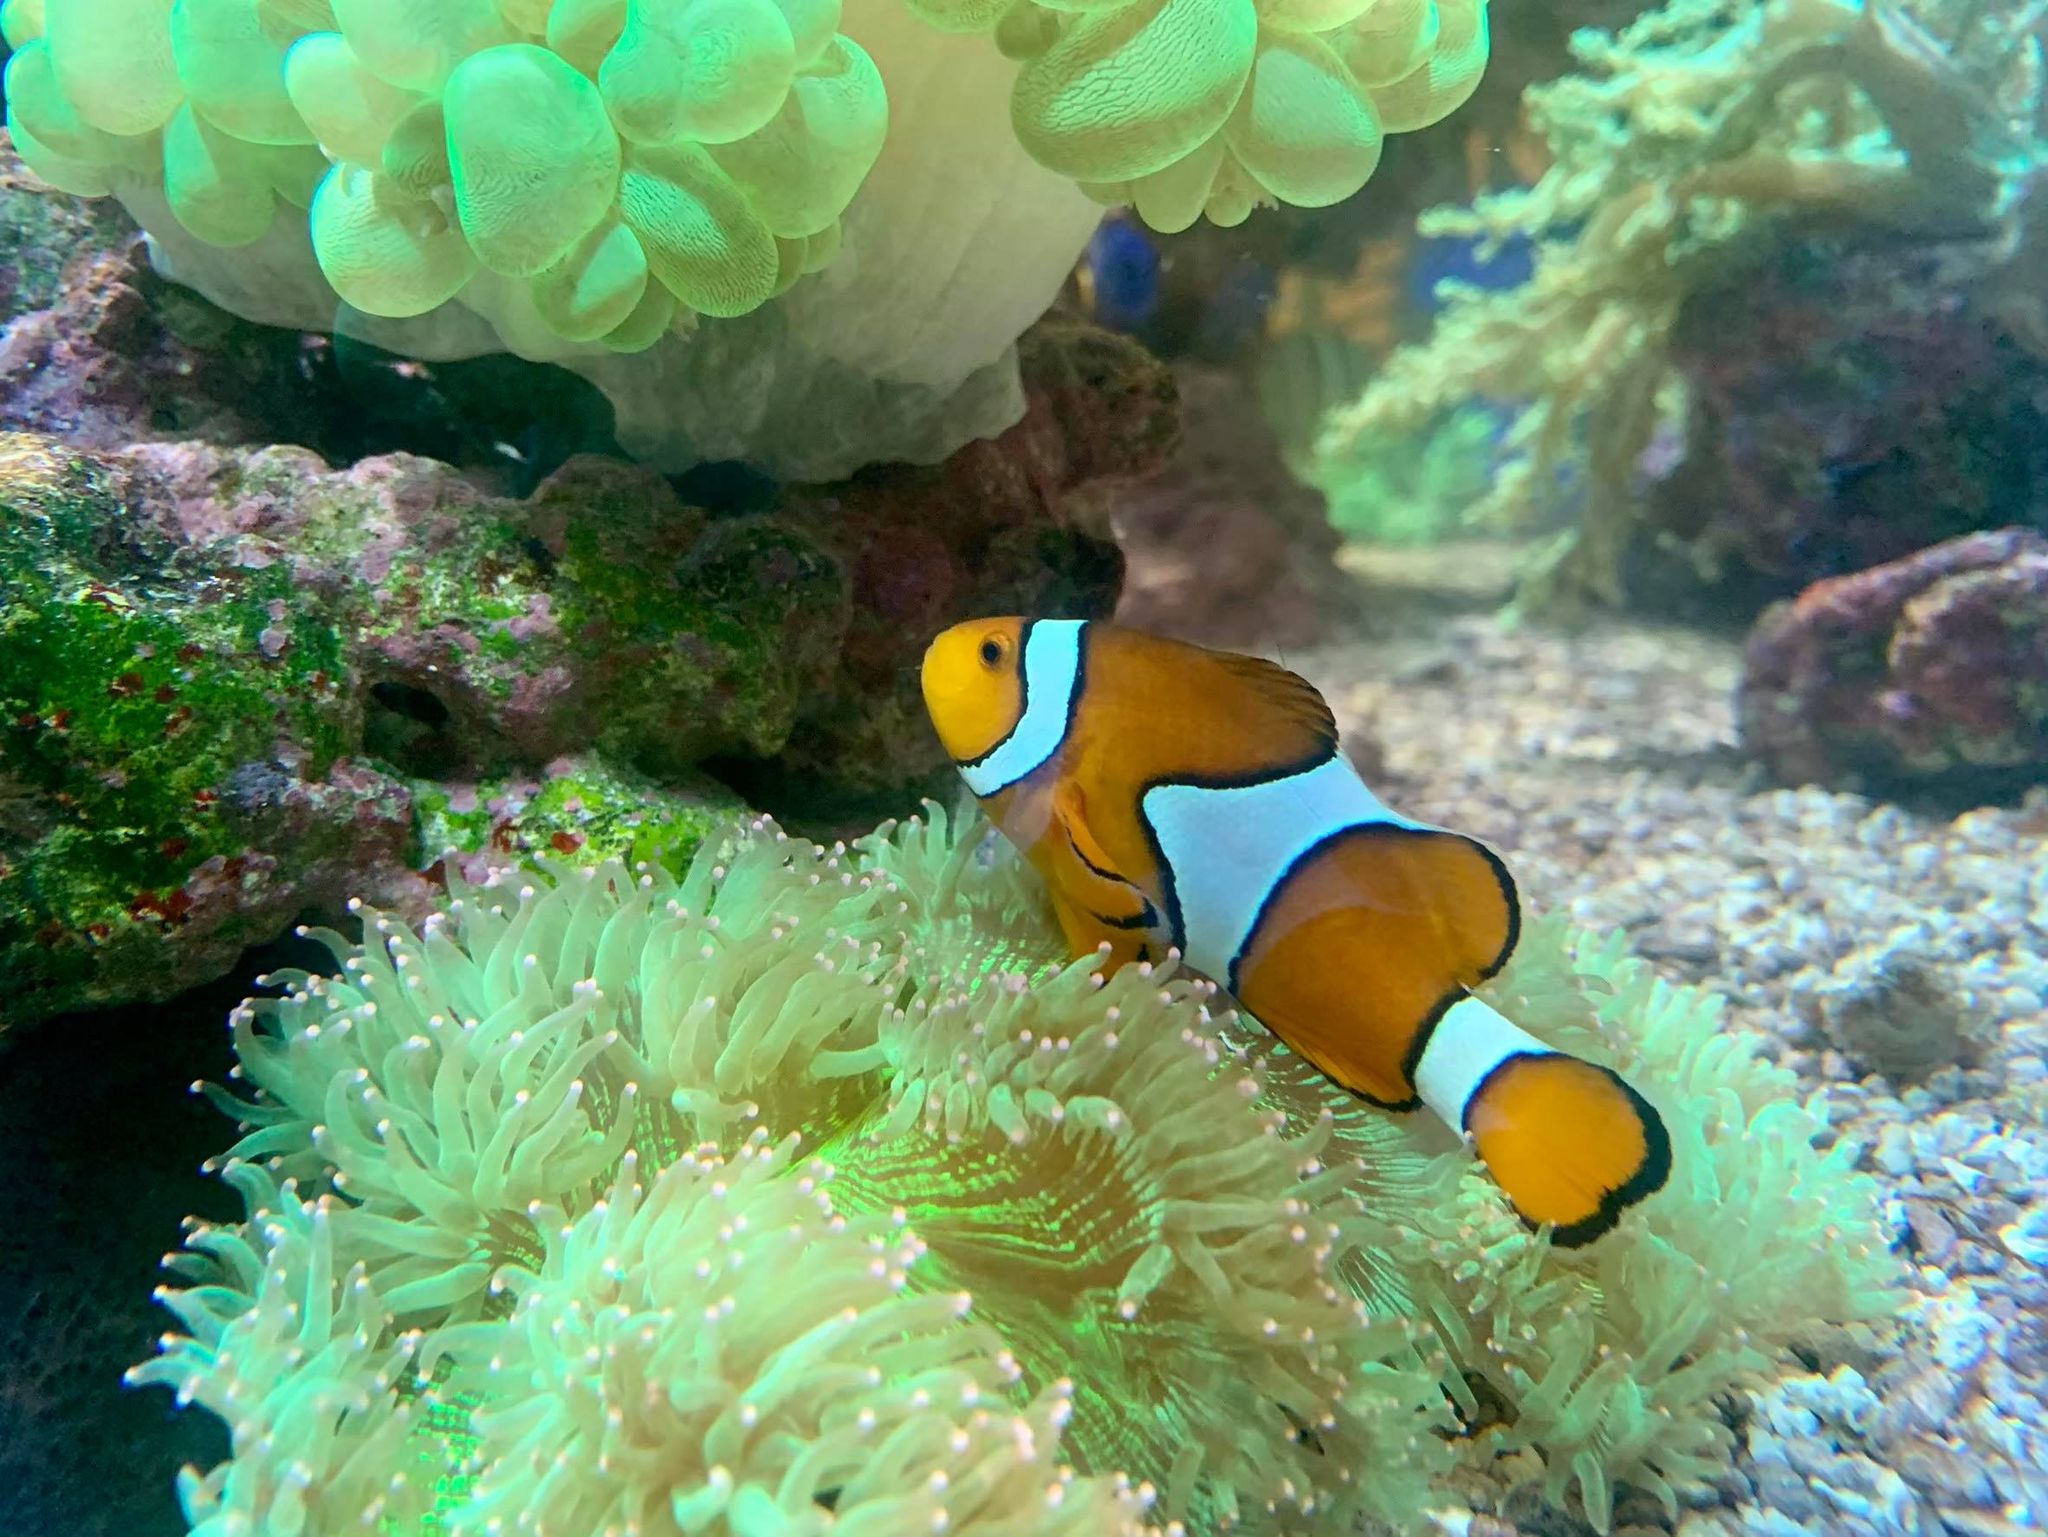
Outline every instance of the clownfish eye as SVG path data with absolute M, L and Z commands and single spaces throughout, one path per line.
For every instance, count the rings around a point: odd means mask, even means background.
M 1001 638 L 996 636 L 990 636 L 983 639 L 979 648 L 980 659 L 985 666 L 991 669 L 998 667 L 1002 662 L 1007 648 Z

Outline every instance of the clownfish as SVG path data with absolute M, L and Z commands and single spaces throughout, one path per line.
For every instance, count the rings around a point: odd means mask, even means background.
M 1109 968 L 1178 950 L 1188 963 L 1226 989 L 1249 1014 L 1345 1091 L 1393 1112 L 1426 1106 L 1468 1141 L 1521 1217 L 1567 1248 L 1594 1240 L 1668 1178 L 1671 1143 L 1657 1112 L 1613 1071 L 1542 1044 L 1473 993 L 1506 964 L 1519 934 L 1518 894 L 1502 861 L 1477 840 L 1398 816 L 1375 796 L 1340 752 L 1333 713 L 1312 684 L 1277 664 L 1093 622 L 1005 617 L 949 627 L 930 644 L 920 669 L 924 700 L 941 742 L 991 820 L 1045 878 L 1060 927 L 1075 958 L 1106 950 Z

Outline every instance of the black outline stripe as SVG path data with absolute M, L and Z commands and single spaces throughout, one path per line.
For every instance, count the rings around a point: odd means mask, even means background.
M 1421 1062 L 1438 1027 L 1453 1007 L 1475 996 L 1468 989 L 1459 984 L 1446 992 L 1425 1014 L 1413 1035 L 1400 1065 L 1402 1080 L 1414 1088 Z M 1418 1090 L 1402 1108 L 1411 1109 L 1421 1107 L 1422 1101 Z
M 1144 930 L 1156 926 L 1158 915 L 1147 900 L 1144 911 L 1129 917 L 1115 917 L 1103 914 L 1087 908 L 1088 915 L 1104 926 L 1113 929 L 1128 931 Z
M 1440 832 L 1439 835 L 1460 838 L 1480 853 L 1490 865 L 1508 909 L 1507 932 L 1502 947 L 1492 963 L 1481 970 L 1480 981 L 1490 980 L 1504 968 L 1518 945 L 1521 931 L 1521 911 L 1518 890 L 1503 861 L 1486 845 L 1466 835 Z M 1474 996 L 1469 988 L 1459 985 L 1452 989 L 1432 1007 L 1419 1025 L 1401 1064 L 1403 1079 L 1412 1087 L 1421 1062 L 1440 1022 L 1456 1004 Z M 1420 1094 L 1414 1097 L 1414 1104 L 1420 1105 Z
M 1027 619 L 1020 630 L 1017 651 L 1017 668 L 1019 684 L 1019 704 L 1016 718 L 1011 727 L 1000 739 L 975 758 L 954 760 L 957 767 L 963 770 L 977 768 L 1003 748 L 1019 731 L 1028 715 L 1030 698 L 1029 670 L 1027 665 L 1030 634 L 1037 620 Z
M 1141 911 L 1129 917 L 1113 917 L 1088 908 L 1089 916 L 1106 927 L 1122 931 L 1135 931 L 1157 927 L 1160 913 L 1149 897 L 1124 875 L 1096 864 L 1081 850 L 1070 828 L 1062 827 L 1065 839 L 1077 860 L 1098 878 L 1128 887 L 1140 897 Z M 1074 685 L 1069 698 L 1068 712 L 1054 756 L 1072 734 L 1087 687 L 1092 635 L 1092 622 L 1082 621 L 1076 635 L 1076 668 Z M 1149 958 L 1142 949 L 1140 959 Z
M 1613 1229 L 1626 1210 L 1663 1187 L 1671 1172 L 1671 1143 L 1660 1113 L 1613 1069 L 1561 1051 L 1520 1051 L 1502 1058 L 1474 1087 L 1466 1102 L 1459 1129 L 1469 1135 L 1471 1111 L 1497 1076 L 1512 1063 L 1558 1058 L 1579 1063 L 1607 1076 L 1628 1099 L 1643 1130 L 1646 1146 L 1642 1163 L 1622 1185 L 1603 1194 L 1594 1214 L 1581 1221 L 1552 1229 L 1552 1246 L 1567 1249 L 1585 1246 Z M 1532 1231 L 1542 1226 L 1516 1208 L 1517 1214 Z
M 1097 921 L 1107 927 L 1122 930 L 1138 930 L 1157 926 L 1159 919 L 1158 911 L 1148 896 L 1122 875 L 1094 864 L 1080 849 L 1074 840 L 1071 829 L 1062 826 L 1062 833 L 1076 859 L 1088 870 L 1100 879 L 1126 887 L 1139 897 L 1141 911 L 1128 917 L 1116 917 L 1104 914 L 1092 908 L 1084 909 Z
M 1159 912 L 1150 899 L 1128 878 L 1115 871 L 1103 868 L 1088 858 L 1075 841 L 1071 829 L 1062 826 L 1063 835 L 1076 859 L 1089 871 L 1102 880 L 1126 887 L 1139 897 L 1142 907 L 1140 912 L 1129 917 L 1113 917 L 1092 909 L 1086 909 L 1091 917 L 1111 928 L 1130 930 L 1153 927 L 1159 923 Z
M 1092 621 L 1079 620 L 1075 634 L 1075 661 L 1073 678 L 1067 702 L 1065 718 L 1059 736 L 1046 760 L 1048 764 L 1057 761 L 1071 737 L 1081 706 L 1089 686 L 1089 669 L 1093 630 Z
M 1063 826 L 1062 830 L 1071 849 L 1077 859 L 1092 873 L 1102 879 L 1126 885 L 1133 884 L 1118 872 L 1100 867 L 1091 861 L 1074 840 L 1071 829 Z

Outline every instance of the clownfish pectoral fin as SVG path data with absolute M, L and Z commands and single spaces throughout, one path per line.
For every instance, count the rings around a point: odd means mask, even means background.
M 1445 1121 L 1472 1137 L 1476 1151 L 1515 1209 L 1530 1225 L 1554 1224 L 1553 1243 L 1574 1248 L 1609 1232 L 1624 1211 L 1662 1187 L 1671 1169 L 1669 1136 L 1657 1111 L 1611 1069 L 1545 1047 L 1479 999 L 1466 996 L 1446 1010 L 1431 1032 L 1415 1074 L 1419 1094 Z
M 1053 796 L 1053 825 L 1048 834 L 1049 880 L 1062 926 L 1077 957 L 1106 942 L 1111 945 L 1113 962 L 1145 957 L 1161 920 L 1157 907 L 1146 894 L 1114 868 L 1113 862 L 1087 825 L 1083 794 L 1072 781 L 1065 781 Z
M 1136 887 L 1115 868 L 1115 861 L 1103 848 L 1088 824 L 1085 798 L 1078 784 L 1070 779 L 1061 782 L 1053 796 L 1054 819 L 1072 854 L 1097 881 L 1121 885 L 1136 894 Z

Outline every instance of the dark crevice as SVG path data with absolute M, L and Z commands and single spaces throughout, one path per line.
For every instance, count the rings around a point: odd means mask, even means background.
M 778 482 L 745 464 L 736 462 L 718 462 L 698 465 L 670 479 L 683 503 L 718 518 L 773 511 L 782 492 Z
M 370 686 L 371 697 L 383 708 L 405 719 L 434 727 L 445 725 L 451 718 L 451 713 L 443 702 L 429 691 L 412 685 L 391 681 L 383 681 Z
M 949 805 L 959 791 L 959 777 L 949 768 L 938 771 L 924 783 L 886 791 L 851 791 L 825 781 L 815 773 L 794 772 L 780 760 L 721 755 L 701 763 L 697 768 L 730 789 L 748 805 L 775 818 L 786 832 L 825 843 L 862 836 L 882 821 L 916 814 L 927 795 Z
M 179 1326 L 150 1296 L 165 1279 L 159 1260 L 178 1245 L 185 1215 L 226 1222 L 241 1217 L 240 1203 L 220 1180 L 200 1174 L 199 1163 L 224 1151 L 237 1137 L 233 1123 L 188 1090 L 194 1078 L 222 1082 L 232 1061 L 226 1018 L 261 973 L 284 966 L 331 970 L 329 953 L 310 941 L 288 939 L 247 951 L 232 975 L 166 1002 L 57 1017 L 9 1036 L 0 1061 L 0 1255 L 0 1481 L 9 1533 L 107 1537 L 175 1537 L 185 1531 L 173 1490 L 180 1465 L 213 1466 L 229 1453 L 224 1426 L 203 1410 L 175 1410 L 170 1391 L 124 1387 L 124 1369 L 153 1355 L 156 1337 Z
M 365 709 L 364 740 L 366 751 L 405 774 L 423 778 L 446 778 L 472 765 L 475 747 L 446 703 L 431 690 L 404 681 L 387 679 L 370 685 Z

